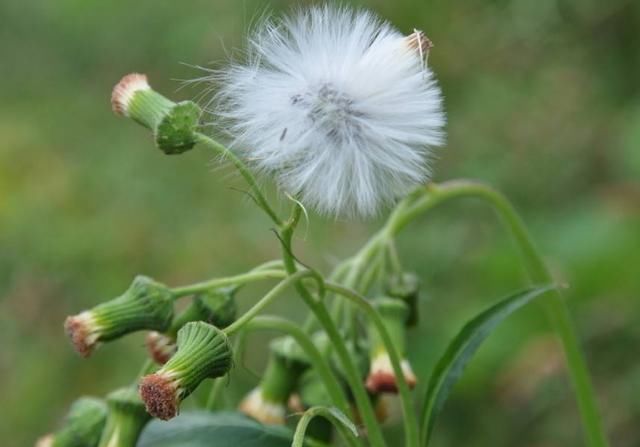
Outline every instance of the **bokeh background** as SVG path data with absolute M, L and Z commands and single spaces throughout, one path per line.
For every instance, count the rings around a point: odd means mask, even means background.
M 181 87 L 179 80 L 202 76 L 192 65 L 222 64 L 254 20 L 267 12 L 278 13 L 308 2 L 243 0 L 124 1 L 92 2 L 77 0 L 0 1 L 0 261 L 0 444 L 7 447 L 31 445 L 38 436 L 53 429 L 74 397 L 83 394 L 100 395 L 133 379 L 144 356 L 141 334 L 104 347 L 87 361 L 73 353 L 61 329 L 65 316 L 122 293 L 136 273 L 144 273 L 172 285 L 243 271 L 258 263 L 278 256 L 278 245 L 260 211 L 232 187 L 243 186 L 239 179 L 212 163 L 211 155 L 199 149 L 171 158 L 154 149 L 146 131 L 110 113 L 110 89 L 122 75 L 132 71 L 146 72 L 157 89 L 177 99 L 193 99 L 207 86 Z M 608 433 L 616 447 L 640 446 L 640 302 L 640 3 L 633 0 L 547 0 L 446 1 L 374 0 L 359 2 L 405 30 L 423 29 L 436 45 L 429 60 L 443 87 L 449 119 L 447 147 L 437 153 L 436 180 L 463 177 L 483 179 L 504 191 L 523 214 L 557 278 L 571 285 L 566 294 L 590 363 Z M 541 311 L 535 304 L 518 313 L 489 339 L 453 394 L 437 426 L 434 446 L 583 446 L 574 401 L 564 373 L 560 354 Z M 412 226 L 399 241 L 405 263 L 421 274 L 425 285 L 421 327 L 411 336 L 411 357 L 423 383 L 446 342 L 469 316 L 526 282 L 515 249 L 494 215 L 481 203 L 463 201 L 444 206 Z M 325 270 L 357 249 L 380 223 L 334 222 L 313 216 L 296 243 L 300 258 Z M 264 359 L 264 341 L 254 338 L 227 391 L 229 404 L 253 384 Z M 293 295 L 272 310 L 302 319 L 303 309 Z M 243 295 L 243 305 L 254 301 L 263 288 Z

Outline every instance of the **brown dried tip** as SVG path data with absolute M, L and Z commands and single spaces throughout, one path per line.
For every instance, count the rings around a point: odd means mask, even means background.
M 74 348 L 82 357 L 86 358 L 91 355 L 96 346 L 98 336 L 97 335 L 94 330 L 94 323 L 90 313 L 88 312 L 84 312 L 74 316 L 70 316 L 65 320 L 64 327 L 66 332 L 69 337 Z
M 146 75 L 137 73 L 132 73 L 123 77 L 112 90 L 111 102 L 113 111 L 116 115 L 127 116 L 128 105 L 136 92 L 140 90 L 150 89 Z
M 179 404 L 176 387 L 173 381 L 165 375 L 161 375 L 156 373 L 142 377 L 139 387 L 139 391 L 141 398 L 145 404 L 147 412 L 151 415 L 162 420 L 167 420 L 171 419 L 177 415 L 179 410 Z
M 409 48 L 416 51 L 420 54 L 422 58 L 426 58 L 431 48 L 433 48 L 433 43 L 423 32 L 415 29 L 413 34 L 406 36 L 405 40 Z
M 165 335 L 158 332 L 152 331 L 146 337 L 145 343 L 150 356 L 156 363 L 163 365 L 174 355 L 177 350 L 177 347 L 173 339 Z
M 372 393 L 397 393 L 398 391 L 396 380 L 388 355 L 384 354 L 375 358 L 371 366 L 370 372 L 366 380 L 365 387 Z M 405 380 L 411 390 L 417 385 L 417 379 L 411 368 L 410 363 L 406 360 L 402 360 L 401 367 Z

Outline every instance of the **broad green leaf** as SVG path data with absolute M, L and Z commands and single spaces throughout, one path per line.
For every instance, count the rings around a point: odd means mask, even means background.
M 427 446 L 437 416 L 449 395 L 452 388 L 460 378 L 466 366 L 485 339 L 489 336 L 496 326 L 514 312 L 535 298 L 556 287 L 548 284 L 547 286 L 531 287 L 516 293 L 504 299 L 481 313 L 467 323 L 449 345 L 442 357 L 438 361 L 430 378 L 425 400 L 422 411 L 422 445 Z
M 187 412 L 168 422 L 153 420 L 144 430 L 136 447 L 290 447 L 293 435 L 290 430 L 284 427 L 265 426 L 239 413 L 227 412 Z

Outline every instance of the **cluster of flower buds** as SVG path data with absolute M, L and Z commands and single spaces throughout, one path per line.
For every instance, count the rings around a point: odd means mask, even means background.
M 193 101 L 174 102 L 152 90 L 144 74 L 133 73 L 123 77 L 113 89 L 111 101 L 114 113 L 130 118 L 152 131 L 157 146 L 167 154 L 180 154 L 192 148 L 196 143 L 196 135 L 201 114 L 200 108 Z
M 237 307 L 234 295 L 236 288 L 224 288 L 205 291 L 194 296 L 191 304 L 175 317 L 168 330 L 164 333 L 153 331 L 146 336 L 146 344 L 150 357 L 157 363 L 161 365 L 165 364 L 177 350 L 176 339 L 178 331 L 188 322 L 197 321 L 204 321 L 220 328 L 224 328 L 236 320 Z
M 407 304 L 402 300 L 384 297 L 376 299 L 375 305 L 382 319 L 384 325 L 392 340 L 392 343 L 401 357 L 401 367 L 404 378 L 410 388 L 415 387 L 417 380 L 409 362 L 405 357 L 406 353 L 406 327 L 410 312 Z M 372 393 L 396 393 L 398 389 L 396 379 L 389 355 L 375 326 L 369 322 L 370 356 L 370 366 L 366 384 L 367 389 Z
M 232 350 L 227 337 L 221 330 L 205 322 L 198 321 L 185 324 L 177 333 L 177 351 L 162 368 L 155 373 L 142 378 L 139 385 L 139 391 L 148 411 L 152 416 L 165 420 L 175 417 L 179 411 L 180 403 L 196 389 L 204 379 L 223 376 L 229 371 L 232 365 Z
M 125 293 L 118 297 L 77 315 L 68 317 L 65 322 L 65 329 L 78 353 L 84 357 L 88 357 L 99 343 L 113 340 L 130 333 L 141 330 L 151 330 L 164 331 L 170 326 L 173 315 L 173 297 L 171 291 L 165 286 L 147 277 L 138 275 Z
M 63 425 L 58 431 L 42 438 L 37 442 L 36 447 L 97 447 L 104 428 L 107 417 L 107 406 L 102 400 L 90 397 L 82 397 L 74 402 L 71 407 Z
M 135 447 L 140 434 L 142 430 L 151 418 L 145 410 L 145 408 L 139 397 L 135 387 L 127 387 L 115 391 L 107 396 L 107 402 L 109 411 L 105 427 L 101 437 L 99 447 Z
M 272 341 L 270 345 L 270 355 L 266 369 L 260 382 L 240 403 L 239 410 L 245 414 L 265 424 L 276 425 L 284 424 L 289 400 L 298 383 L 300 378 L 309 365 L 309 359 L 292 337 L 281 337 Z

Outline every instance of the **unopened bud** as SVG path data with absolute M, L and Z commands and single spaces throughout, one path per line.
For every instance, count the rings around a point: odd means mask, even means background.
M 189 322 L 178 331 L 177 338 L 178 350 L 164 366 L 155 373 L 142 378 L 139 387 L 140 394 L 146 406 L 148 413 L 165 421 L 178 415 L 180 403 L 196 389 L 203 380 L 222 376 L 228 372 L 232 363 L 232 350 L 227 337 L 220 329 L 203 322 Z
M 146 345 L 150 356 L 158 364 L 165 364 L 177 350 L 176 339 L 178 331 L 186 324 L 193 321 L 204 321 L 222 329 L 235 321 L 237 310 L 234 294 L 235 288 L 224 288 L 211 290 L 199 293 L 193 299 L 190 305 L 174 318 L 169 328 L 165 333 L 151 332 L 146 336 Z
M 394 346 L 401 357 L 401 367 L 404 378 L 410 388 L 415 387 L 417 380 L 409 362 L 405 357 L 406 349 L 406 323 L 409 313 L 408 306 L 402 301 L 397 299 L 381 298 L 374 302 Z M 371 322 L 369 326 L 370 350 L 371 361 L 369 372 L 366 382 L 367 389 L 373 393 L 387 392 L 396 393 L 398 389 L 396 379 L 388 353 L 375 326 Z
M 389 296 L 403 300 L 407 305 L 409 309 L 409 314 L 407 318 L 407 326 L 412 327 L 418 323 L 419 319 L 419 306 L 420 284 L 420 279 L 416 274 L 407 272 L 395 275 L 394 275 L 389 279 L 386 290 Z
M 129 333 L 141 330 L 151 330 L 164 331 L 169 327 L 173 314 L 173 298 L 170 290 L 163 285 L 143 276 L 137 276 L 126 292 L 113 300 L 100 304 L 92 309 L 67 318 L 65 322 L 65 329 L 77 352 L 84 357 L 88 357 L 93 351 L 99 342 L 111 341 Z
M 111 100 L 113 112 L 119 115 L 129 117 L 152 131 L 157 146 L 167 154 L 180 154 L 192 148 L 195 144 L 201 110 L 195 103 L 188 101 L 176 103 L 156 92 L 149 85 L 146 75 L 133 73 L 123 77 L 113 90 Z
M 82 397 L 73 403 L 66 418 L 62 428 L 53 434 L 41 438 L 36 445 L 36 447 L 96 447 L 99 441 L 104 428 L 107 415 L 107 406 L 103 401 L 95 398 L 87 397 Z
M 304 371 L 309 367 L 309 359 L 292 337 L 282 337 L 273 340 L 270 346 L 271 352 L 267 366 L 259 385 L 244 398 L 239 407 L 241 412 L 265 424 L 276 425 L 281 425 L 285 423 L 286 408 L 290 397 Z
M 144 405 L 140 399 L 136 390 L 133 386 L 114 391 L 107 396 L 107 402 L 109 410 L 106 426 L 100 441 L 99 447 L 135 447 L 141 432 L 149 420 L 151 419 L 145 410 Z

